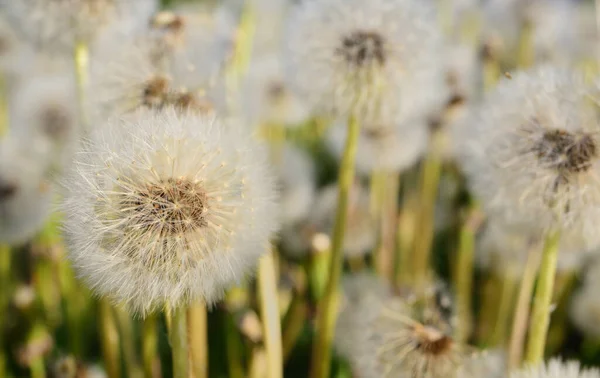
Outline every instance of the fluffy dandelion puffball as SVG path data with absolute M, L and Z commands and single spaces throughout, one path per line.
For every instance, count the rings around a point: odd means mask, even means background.
M 29 240 L 39 231 L 50 214 L 53 195 L 52 186 L 45 180 L 46 166 L 43 159 L 27 140 L 12 135 L 0 141 L 0 243 L 20 244 Z
M 600 148 L 597 96 L 590 92 L 578 77 L 568 72 L 546 67 L 516 74 L 512 78 L 503 80 L 487 98 L 465 127 L 461 128 L 457 139 L 463 167 L 467 174 L 471 188 L 489 214 L 499 216 L 508 224 L 530 227 L 538 232 L 546 232 L 550 229 L 559 229 L 562 236 L 590 249 L 600 242 L 600 236 L 595 227 L 600 218 Z
M 115 118 L 93 133 L 76 158 L 73 173 L 66 179 L 65 225 L 71 259 L 80 276 L 99 294 L 127 304 L 133 309 L 143 313 L 168 303 L 173 307 L 201 299 L 210 304 L 219 298 L 225 288 L 243 279 L 269 247 L 269 240 L 278 225 L 274 180 L 268 171 L 267 154 L 260 144 L 239 129 L 227 128 L 217 119 L 192 113 L 183 114 L 170 108 L 159 112 L 141 110 L 125 117 Z
M 600 371 L 597 369 L 591 369 L 587 370 L 583 369 L 577 361 L 571 361 L 563 362 L 557 359 L 553 359 L 536 367 L 528 367 L 510 374 L 510 378 L 596 378 L 600 377 Z
M 289 22 L 286 43 L 286 75 L 293 89 L 307 100 L 317 110 L 348 116 L 352 110 L 366 119 L 386 121 L 396 114 L 408 115 L 421 114 L 434 103 L 443 99 L 444 88 L 443 65 L 440 56 L 440 34 L 436 27 L 434 12 L 423 2 L 408 0 L 326 0 L 320 1 L 310 0 L 302 3 L 293 11 Z

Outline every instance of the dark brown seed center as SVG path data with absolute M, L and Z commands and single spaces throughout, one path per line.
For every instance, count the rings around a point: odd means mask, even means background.
M 159 230 L 161 234 L 171 235 L 180 234 L 207 226 L 206 215 L 207 196 L 200 184 L 183 178 L 175 179 L 171 178 L 155 184 L 149 184 L 141 190 L 123 200 L 121 205 L 123 210 L 130 216 L 129 226 L 141 229 L 148 229 Z
M 66 109 L 59 106 L 50 106 L 43 110 L 42 117 L 44 132 L 49 136 L 54 139 L 58 140 L 64 137 L 72 126 L 71 123 L 71 118 Z
M 575 134 L 562 130 L 552 130 L 546 132 L 534 148 L 535 153 L 544 166 L 550 167 L 556 170 L 562 175 L 587 171 L 592 165 L 593 161 L 597 156 L 598 151 L 594 138 L 588 134 Z
M 374 63 L 382 65 L 386 62 L 384 41 L 383 37 L 378 33 L 370 31 L 355 31 L 342 39 L 342 43 L 337 51 L 349 64 L 359 66 L 365 66 Z

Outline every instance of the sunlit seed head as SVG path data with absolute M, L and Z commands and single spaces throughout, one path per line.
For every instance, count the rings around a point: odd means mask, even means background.
M 543 233 L 552 228 L 560 229 L 562 238 L 570 239 L 574 245 L 578 244 L 585 250 L 591 249 L 600 243 L 599 235 L 591 225 L 600 220 L 600 208 L 593 204 L 600 204 L 600 187 L 597 178 L 600 173 L 600 156 L 598 152 L 600 131 L 597 107 L 598 99 L 597 90 L 585 84 L 578 74 L 550 67 L 541 67 L 530 71 L 513 74 L 511 79 L 504 79 L 476 111 L 471 114 L 465 126 L 456 130 L 456 148 L 473 190 L 488 213 L 501 218 L 504 223 L 530 229 L 530 233 Z
M 269 239 L 278 224 L 274 182 L 269 172 L 266 152 L 260 144 L 236 127 L 231 130 L 214 117 L 189 110 L 185 111 L 168 106 L 158 112 L 152 109 L 141 109 L 126 116 L 113 118 L 105 125 L 95 130 L 76 158 L 74 169 L 65 181 L 66 197 L 64 207 L 66 218 L 65 225 L 70 257 L 79 274 L 98 294 L 129 305 L 133 310 L 142 314 L 168 304 L 175 307 L 199 300 L 211 303 L 220 298 L 224 290 L 249 274 L 260 256 L 268 250 Z

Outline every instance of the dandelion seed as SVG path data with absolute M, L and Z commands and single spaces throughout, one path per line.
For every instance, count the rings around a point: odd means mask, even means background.
M 367 121 L 388 123 L 399 114 L 402 119 L 421 115 L 439 100 L 439 94 L 444 92 L 443 83 L 443 70 L 440 57 L 440 37 L 432 10 L 422 2 L 400 0 L 352 1 L 329 0 L 325 1 L 307 1 L 297 7 L 288 25 L 287 49 L 284 55 L 287 59 L 286 72 L 291 88 L 302 96 L 318 111 L 332 112 L 346 118 L 352 109 Z
M 240 130 L 228 131 L 216 118 L 192 113 L 181 114 L 171 107 L 158 113 L 142 109 L 126 117 L 113 119 L 104 127 L 94 132 L 77 157 L 73 173 L 66 179 L 65 226 L 69 244 L 69 255 L 80 276 L 99 294 L 124 303 L 142 314 L 168 303 L 172 306 L 186 305 L 195 300 L 202 300 L 209 304 L 218 299 L 226 288 L 244 278 L 268 247 L 269 239 L 277 226 L 277 210 L 274 200 L 274 182 L 267 169 L 265 151 Z
M 556 359 L 553 359 L 536 367 L 529 367 L 510 374 L 510 378 L 595 378 L 600 377 L 600 371 L 596 369 L 583 370 L 578 362 L 574 361 L 562 362 Z
M 600 170 L 597 109 L 594 104 L 596 97 L 574 74 L 546 67 L 529 72 L 515 74 L 511 80 L 503 80 L 495 91 L 491 93 L 456 138 L 461 154 L 463 166 L 469 177 L 472 190 L 482 199 L 482 204 L 489 214 L 499 216 L 504 223 L 528 227 L 534 232 L 544 232 L 553 228 L 561 229 L 561 236 L 584 249 L 594 248 L 600 241 L 594 225 L 600 218 L 600 187 L 597 182 Z

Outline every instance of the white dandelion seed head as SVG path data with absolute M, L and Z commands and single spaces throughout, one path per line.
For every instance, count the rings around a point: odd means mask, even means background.
M 369 175 L 375 171 L 400 172 L 412 166 L 427 149 L 429 133 L 424 121 L 415 120 L 404 125 L 396 124 L 365 123 L 361 125 L 356 154 L 355 165 L 358 172 L 363 175 Z M 340 120 L 329 128 L 326 137 L 326 142 L 336 157 L 341 161 L 348 131 L 347 122 Z
M 316 194 L 315 169 L 314 164 L 309 155 L 304 151 L 287 143 L 282 152 L 281 164 L 276 164 L 277 176 L 279 180 L 281 217 L 281 221 L 282 225 L 289 225 L 301 221 L 307 217 L 309 213 Z
M 272 125 L 292 127 L 300 125 L 311 116 L 309 107 L 289 88 L 288 84 L 284 79 L 282 63 L 279 57 L 275 53 L 255 58 L 251 62 L 240 94 L 241 96 L 240 102 L 242 106 L 242 110 L 251 126 L 255 127 L 261 125 Z
M 199 8 L 194 5 L 183 5 L 171 11 L 156 13 L 151 22 L 152 33 L 164 44 L 169 57 L 169 70 L 175 87 L 184 87 L 189 89 L 213 87 L 220 84 L 223 69 L 232 52 L 237 23 L 225 7 L 210 9 Z
M 267 165 L 267 155 L 264 149 L 240 128 L 233 130 L 224 127 L 218 119 L 193 113 L 183 114 L 169 107 L 161 112 L 141 110 L 127 116 L 110 120 L 104 127 L 94 131 L 77 156 L 73 171 L 65 180 L 65 229 L 69 247 L 69 256 L 80 277 L 88 283 L 96 293 L 127 304 L 141 314 L 169 303 L 173 307 L 201 299 L 210 304 L 219 299 L 225 289 L 245 278 L 257 261 L 269 248 L 269 239 L 277 227 L 278 209 L 275 203 L 275 185 Z
M 24 38 L 37 47 L 50 51 L 68 51 L 79 41 L 90 42 L 110 24 L 120 18 L 133 18 L 141 7 L 145 7 L 148 2 L 154 3 L 154 0 L 26 0 L 19 1 L 6 0 L 0 0 L 0 6 L 7 18 L 11 22 Z
M 451 326 L 447 317 L 448 306 L 447 297 L 434 290 L 417 296 L 397 295 L 385 298 L 370 297 L 372 300 L 364 301 L 360 300 L 358 308 L 349 307 L 343 311 L 355 312 L 340 317 L 348 316 L 348 335 L 352 339 L 342 347 L 342 351 L 349 359 L 356 375 L 364 378 L 399 377 L 432 378 L 455 377 L 458 369 L 467 355 L 466 348 L 450 338 Z
M 600 219 L 600 184 L 598 175 L 600 171 L 600 136 L 595 103 L 596 99 L 576 75 L 548 67 L 543 67 L 527 72 L 515 74 L 510 80 L 504 80 L 488 96 L 466 125 L 459 129 L 455 139 L 463 167 L 468 177 L 471 189 L 481 200 L 484 208 L 489 215 L 501 217 L 504 223 L 516 225 L 542 233 L 554 228 L 560 229 L 561 235 L 575 245 L 580 245 L 585 249 L 593 249 L 600 241 L 595 225 Z
M 568 361 L 564 362 L 558 359 L 552 359 L 535 367 L 527 367 L 521 370 L 510 373 L 509 377 L 512 378 L 596 378 L 600 377 L 600 371 L 597 369 L 583 369 L 578 361 Z
M 40 164 L 46 164 L 46 177 L 51 178 L 54 174 L 62 172 L 68 166 L 77 148 L 81 133 L 75 85 L 72 75 L 34 75 L 22 80 L 15 93 L 11 106 L 11 132 L 22 140 L 26 140 L 30 147 L 40 155 Z
M 287 26 L 286 51 L 286 76 L 293 90 L 302 96 L 316 110 L 346 117 L 353 112 L 369 122 L 379 121 L 384 123 L 399 116 L 404 119 L 420 116 L 443 100 L 444 84 L 440 34 L 436 27 L 434 11 L 424 3 L 406 0 L 332 0 L 318 1 L 310 0 L 298 5 L 292 14 Z
M 506 376 L 507 368 L 506 354 L 503 350 L 497 349 L 492 350 L 487 350 L 479 352 L 470 357 L 465 359 L 464 364 L 459 369 L 456 375 L 457 378 L 503 378 Z
M 42 228 L 51 211 L 51 203 L 53 196 L 53 188 L 44 178 L 46 166 L 42 156 L 37 153 L 29 143 L 27 139 L 23 139 L 10 136 L 0 141 L 0 242 L 17 245 L 27 242 Z
M 351 187 L 348 204 L 348 210 L 343 245 L 343 250 L 346 257 L 362 256 L 368 253 L 374 248 L 376 241 L 376 231 L 370 209 L 370 200 L 369 191 L 357 182 Z M 338 190 L 337 184 L 332 184 L 322 189 L 318 194 L 309 217 L 309 223 L 313 225 L 315 231 L 330 235 L 333 231 L 337 206 Z

